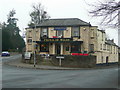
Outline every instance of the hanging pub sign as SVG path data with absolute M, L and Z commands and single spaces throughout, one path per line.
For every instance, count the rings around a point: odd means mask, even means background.
M 54 27 L 54 30 L 66 30 L 66 27 Z
M 46 39 L 42 39 L 42 41 L 47 41 L 45 42 L 54 41 L 71 41 L 73 39 L 69 38 L 48 38 Z

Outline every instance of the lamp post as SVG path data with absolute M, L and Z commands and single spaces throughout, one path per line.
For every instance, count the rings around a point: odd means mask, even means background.
M 35 26 L 34 37 L 35 42 L 34 49 L 34 67 L 36 67 L 36 49 L 35 51 L 36 47 L 36 24 L 35 22 Z
M 118 12 L 118 45 L 120 48 L 120 9 Z
M 2 24 L 0 24 L 0 41 L 3 41 L 2 40 Z M 2 43 L 0 42 L 0 55 L 2 52 Z
M 2 52 L 2 24 L 0 22 L 0 55 Z M 0 65 L 0 73 L 2 74 L 2 65 Z M 2 89 L 2 82 L 0 82 L 1 84 L 0 85 L 0 89 Z M 0 58 L 0 64 L 2 64 L 2 58 Z M 1 74 L 0 77 L 1 81 L 2 80 L 2 76 Z

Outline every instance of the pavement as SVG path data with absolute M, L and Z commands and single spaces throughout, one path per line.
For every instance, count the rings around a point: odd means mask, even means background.
M 17 59 L 13 60 L 12 60 L 5 62 L 4 63 L 4 64 L 11 65 L 16 67 L 25 68 L 36 69 L 49 70 L 74 70 L 87 69 L 100 69 L 109 68 L 118 67 L 118 65 L 114 65 L 104 66 L 97 66 L 93 68 L 75 68 L 65 67 L 55 66 L 41 65 L 35 65 L 35 68 L 33 64 L 31 64 L 23 63 L 21 60 L 21 58 L 18 59 L 16 60 Z
M 30 64 L 24 63 L 20 60 L 22 59 L 17 59 L 19 60 L 14 60 L 6 62 L 3 64 L 11 65 L 16 67 L 25 68 L 37 69 L 48 70 L 78 70 L 82 68 L 70 68 L 66 67 L 54 66 L 42 65 L 38 65 L 36 64 L 34 68 L 34 64 Z

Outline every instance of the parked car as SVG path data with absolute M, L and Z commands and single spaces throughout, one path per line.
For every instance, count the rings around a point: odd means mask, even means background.
M 1 56 L 10 56 L 10 53 L 7 51 L 3 51 Z

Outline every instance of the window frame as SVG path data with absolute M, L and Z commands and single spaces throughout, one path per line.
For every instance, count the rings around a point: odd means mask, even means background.
M 49 52 L 49 44 L 45 43 L 44 43 L 40 44 L 40 51 L 41 52 Z M 44 45 L 47 46 L 47 50 L 42 49 L 42 46 L 41 45 Z
M 80 27 L 79 26 L 73 26 L 71 30 L 71 36 L 73 37 L 80 37 Z M 75 30 L 73 29 L 76 27 L 78 28 L 78 36 L 77 35 L 73 35 Z
M 70 48 L 68 44 L 65 48 L 66 51 L 70 51 Z
M 90 45 L 90 52 L 94 52 L 95 50 L 94 44 L 91 44 Z M 93 47 L 91 46 L 93 45 Z M 91 47 L 92 47 L 92 48 L 91 49 Z
M 77 51 L 77 53 L 81 52 L 81 44 L 77 43 L 72 43 L 71 46 L 71 51 L 72 53 L 76 53 Z M 74 49 L 73 47 L 74 45 Z M 77 49 L 77 50 L 76 51 L 76 49 Z
M 27 43 L 32 43 L 32 38 L 28 38 L 30 39 L 27 39 Z
M 45 35 L 42 33 L 46 33 L 42 31 L 45 29 L 46 29 L 47 33 L 46 31 L 47 34 L 46 35 L 48 38 L 48 27 L 42 27 L 40 33 L 40 37 L 43 37 Z M 42 34 L 43 34 L 43 35 L 42 36 Z
M 63 38 L 64 34 L 64 30 L 56 30 L 56 36 L 59 38 Z M 58 36 L 58 32 L 62 31 L 60 32 L 62 32 L 62 36 L 60 37 Z

